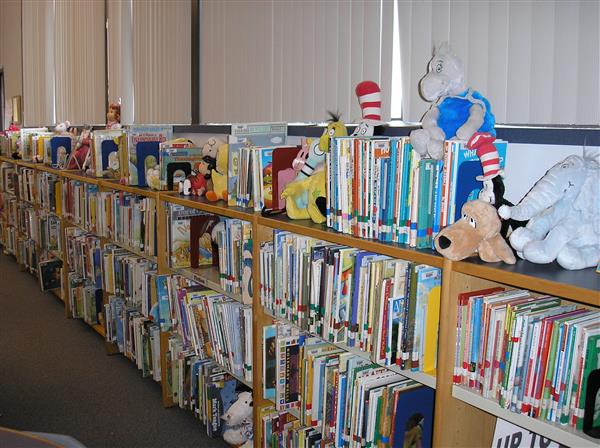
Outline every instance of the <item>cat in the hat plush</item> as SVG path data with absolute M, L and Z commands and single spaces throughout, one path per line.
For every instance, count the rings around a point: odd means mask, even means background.
M 425 100 L 433 103 L 422 119 L 422 128 L 411 132 L 410 137 L 413 148 L 421 155 L 439 159 L 443 158 L 443 141 L 455 138 L 468 141 L 475 132 L 488 132 L 495 136 L 495 119 L 488 100 L 478 92 L 466 87 L 463 64 L 459 58 L 451 53 L 448 44 L 444 43 L 436 51 L 429 64 L 429 71 L 420 82 L 420 93 Z
M 381 116 L 381 91 L 379 85 L 372 81 L 361 81 L 356 87 L 355 92 L 361 108 L 362 119 L 351 135 L 354 136 L 373 136 L 375 127 L 382 125 Z
M 504 198 L 505 188 L 503 177 L 503 172 L 500 168 L 500 159 L 494 142 L 496 138 L 491 133 L 483 132 L 476 132 L 469 140 L 466 145 L 468 149 L 474 149 L 482 164 L 483 175 L 475 177 L 477 180 L 482 182 L 483 186 L 478 195 L 478 199 L 489 203 L 497 209 L 504 205 L 513 206 L 514 204 Z M 526 225 L 528 221 L 521 221 L 510 219 L 501 219 L 502 224 L 500 233 L 507 241 L 510 232 L 515 229 Z

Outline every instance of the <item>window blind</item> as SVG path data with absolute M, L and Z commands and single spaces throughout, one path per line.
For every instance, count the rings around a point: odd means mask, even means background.
M 12 96 L 22 95 L 22 73 L 21 28 L 21 0 L 7 0 L 0 2 L 0 28 L 2 31 L 2 39 L 0 39 L 0 64 L 3 68 L 4 73 L 5 93 L 5 100 L 9 105 Z
M 29 0 L 22 3 L 22 29 L 23 85 L 23 117 L 25 126 L 41 126 L 54 123 L 54 25 L 53 2 L 41 0 Z
M 56 1 L 54 5 L 55 108 L 56 122 L 68 120 L 73 124 L 103 124 L 106 120 L 106 106 L 105 41 L 105 4 L 103 0 L 71 0 L 69 1 Z
M 382 118 L 389 121 L 391 80 L 392 72 L 393 1 L 344 0 L 332 1 L 231 0 L 224 2 L 216 0 L 203 0 L 201 8 L 201 122 L 232 122 L 278 120 L 293 122 L 321 122 L 327 118 L 327 111 L 341 112 L 344 122 L 360 121 L 361 115 L 354 88 L 362 80 L 378 81 L 383 93 Z
M 596 1 L 577 0 L 541 1 L 528 0 L 432 1 L 399 1 L 399 24 L 400 32 L 403 120 L 408 121 L 419 121 L 430 105 L 419 97 L 418 82 L 425 75 L 434 45 L 448 40 L 453 52 L 463 60 L 468 85 L 484 94 L 490 100 L 497 123 L 530 124 L 600 124 L 600 3 Z

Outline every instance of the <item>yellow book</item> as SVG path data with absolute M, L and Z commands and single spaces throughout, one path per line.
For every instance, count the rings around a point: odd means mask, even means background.
M 62 186 L 61 182 L 56 182 L 54 187 L 55 189 L 56 214 L 59 216 L 62 216 Z
M 429 292 L 429 296 L 427 303 L 425 330 L 425 337 L 423 359 L 423 372 L 429 372 L 435 370 L 436 366 L 437 351 L 438 345 L 438 338 L 439 316 L 440 308 L 441 286 L 434 286 Z

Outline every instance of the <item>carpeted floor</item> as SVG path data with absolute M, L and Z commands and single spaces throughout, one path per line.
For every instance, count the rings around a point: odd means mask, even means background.
M 211 439 L 206 436 L 205 427 L 188 412 L 175 408 L 164 409 L 162 405 L 160 385 L 142 377 L 135 365 L 120 355 L 107 356 L 103 339 L 82 321 L 64 318 L 64 305 L 53 294 L 40 292 L 36 277 L 21 271 L 12 257 L 0 255 L 0 426 L 22 430 L 68 434 L 90 447 L 228 447 L 222 439 Z

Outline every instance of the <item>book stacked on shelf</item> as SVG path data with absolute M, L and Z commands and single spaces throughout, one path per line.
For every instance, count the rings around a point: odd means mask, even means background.
M 292 415 L 286 412 L 280 412 L 276 411 L 274 406 L 268 405 L 260 408 L 259 412 L 262 438 L 259 445 L 263 448 L 279 447 L 286 448 L 307 446 L 308 440 L 304 440 L 304 444 L 299 444 L 298 436 L 298 432 L 301 428 L 300 421 Z M 312 445 L 309 442 L 308 446 L 314 446 Z
M 13 154 L 17 152 L 18 146 L 18 142 L 20 135 L 20 131 L 6 130 L 8 131 L 0 132 L 0 155 L 10 158 Z
M 15 177 L 16 175 L 15 166 L 12 164 L 4 162 L 0 164 L 0 189 L 5 193 L 14 194 L 15 190 Z
M 35 183 L 34 179 L 35 175 L 35 170 L 30 168 L 19 167 L 17 170 L 18 175 L 16 189 L 18 197 L 22 200 L 30 203 L 34 203 L 35 194 L 34 187 Z
M 97 229 L 97 201 L 99 189 L 97 185 L 70 179 L 63 178 L 61 190 L 62 216 L 68 220 L 88 231 L 95 233 Z
M 195 417 L 205 425 L 209 438 L 222 437 L 225 429 L 225 415 L 236 400 L 241 392 L 247 392 L 248 388 L 211 359 L 201 359 L 194 354 L 184 350 L 179 340 L 175 338 L 169 340 L 169 349 L 167 353 L 167 374 L 169 395 L 173 402 L 181 408 L 191 411 Z M 251 425 L 247 430 L 252 431 Z
M 38 274 L 38 255 L 36 245 L 34 241 L 30 239 L 27 239 L 21 236 L 17 236 L 16 240 L 15 255 L 18 263 L 24 266 L 26 270 L 33 274 L 37 276 Z
M 100 235 L 107 238 L 132 250 L 150 256 L 156 256 L 157 239 L 156 230 L 156 199 L 127 192 L 120 191 L 98 192 L 97 201 L 97 210 L 96 214 L 98 223 L 97 227 Z
M 600 361 L 600 311 L 595 311 L 548 296 L 536 297 L 525 290 L 511 290 L 505 291 L 500 288 L 461 293 L 458 300 L 457 335 L 454 374 L 454 383 L 496 402 L 502 407 L 511 411 L 546 421 L 582 429 L 588 379 L 592 370 L 597 369 Z
M 167 286 L 169 293 L 169 311 L 172 324 L 172 330 L 186 351 L 192 352 L 200 359 L 213 359 L 226 370 L 236 377 L 248 383 L 252 382 L 252 306 L 244 305 L 222 294 L 212 291 L 178 275 L 173 275 L 167 281 Z M 159 308 L 159 314 L 167 313 Z
M 469 200 L 476 199 L 483 183 L 475 178 L 482 175 L 482 167 L 475 150 L 467 149 L 464 141 L 446 141 L 444 147 L 444 159 L 439 161 L 423 158 L 413 150 L 408 137 L 389 138 L 381 137 L 340 137 L 333 139 L 332 149 L 327 155 L 327 226 L 343 233 L 390 242 L 397 242 L 420 248 L 433 248 L 433 239 L 440 230 L 456 221 L 460 216 L 462 205 Z M 501 168 L 505 167 L 507 142 L 495 141 Z
M 41 135 L 49 136 L 52 135 L 45 126 L 41 128 L 24 128 L 20 129 L 19 133 L 18 146 L 17 146 L 19 154 L 24 161 L 32 161 L 38 157 L 37 149 L 37 140 L 33 141 L 33 137 Z M 43 155 L 42 157 L 39 161 L 43 160 Z
M 252 303 L 252 223 L 243 220 L 220 217 L 191 208 L 169 202 L 167 210 L 168 231 L 167 238 L 170 267 L 174 269 L 197 268 L 209 267 L 214 265 L 218 267 L 220 288 L 225 292 L 234 295 L 241 295 L 243 303 Z
M 38 172 L 36 178 L 36 186 L 37 200 L 40 207 L 48 212 L 55 213 L 60 213 L 62 207 L 61 202 L 62 198 L 61 189 L 62 184 L 59 176 L 58 175 L 46 172 Z
M 124 153 L 126 142 L 124 129 L 116 129 L 114 130 L 94 130 L 92 137 L 92 174 L 96 177 L 100 177 L 116 179 L 121 179 L 121 174 L 119 159 L 119 152 Z
M 61 220 L 55 215 L 46 213 L 46 212 L 38 210 L 35 215 L 36 224 L 35 227 L 35 232 L 32 237 L 44 254 L 45 253 L 60 254 L 62 246 L 61 245 Z
M 148 169 L 154 169 L 158 167 L 159 159 L 159 144 L 172 139 L 172 126 L 168 125 L 131 125 L 126 129 L 127 141 L 127 149 L 124 153 L 123 168 L 121 171 L 122 181 L 130 185 L 143 187 L 147 185 L 145 181 L 145 174 Z
M 242 207 L 255 207 L 260 210 L 261 191 L 263 202 L 273 193 L 263 188 L 264 184 L 271 185 L 271 171 L 268 166 L 272 161 L 272 150 L 277 146 L 285 146 L 287 138 L 287 123 L 253 123 L 251 124 L 235 124 L 231 126 L 231 134 L 228 140 L 229 145 L 228 162 L 228 205 Z M 253 204 L 256 197 L 258 204 Z
M 426 265 L 421 265 L 357 249 L 325 242 L 287 232 L 275 231 L 273 241 L 261 245 L 260 274 L 261 303 L 274 317 L 288 320 L 300 328 L 329 342 L 356 348 L 369 355 L 373 362 L 386 366 L 395 365 L 408 370 L 430 372 L 436 368 L 441 279 L 440 269 Z
M 66 263 L 69 269 L 67 276 L 68 286 L 68 301 L 71 312 L 71 317 L 82 319 L 90 325 L 100 324 L 99 317 L 102 313 L 102 273 L 100 239 L 91 233 L 87 233 L 76 227 L 67 227 L 65 231 L 66 245 Z
M 116 245 L 108 244 L 101 250 L 102 278 L 102 287 L 109 298 L 104 306 L 106 340 L 116 345 L 119 351 L 134 362 L 144 377 L 150 376 L 156 381 L 160 381 L 161 377 L 160 362 L 160 334 L 158 302 L 156 264 L 145 258 L 136 255 Z
M 278 323 L 263 328 L 263 341 L 264 347 L 263 370 L 264 398 L 274 402 L 276 411 L 298 414 L 302 428 L 296 431 L 297 442 L 288 446 L 311 446 L 318 441 L 323 446 L 348 446 L 352 447 L 371 446 L 400 446 L 417 440 L 424 446 L 430 446 L 432 441 L 434 390 L 351 353 L 345 351 L 318 338 L 312 337 L 286 324 Z

